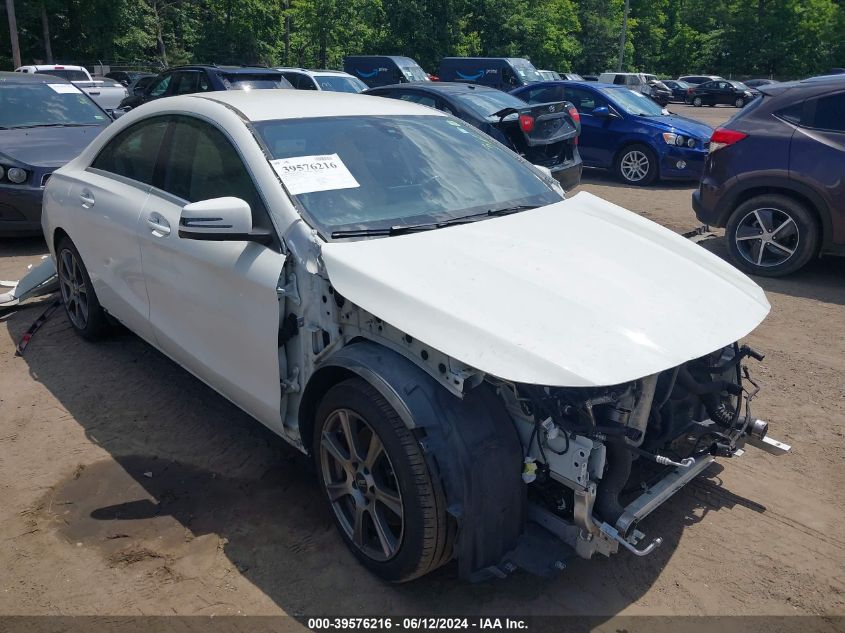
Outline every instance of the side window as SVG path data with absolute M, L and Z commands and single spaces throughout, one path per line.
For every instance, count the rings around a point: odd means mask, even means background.
M 173 87 L 168 94 L 175 96 L 196 93 L 198 90 L 198 81 L 200 73 L 192 71 L 174 73 L 172 81 Z
M 564 87 L 564 100 L 572 102 L 578 112 L 582 114 L 591 114 L 594 109 L 601 106 L 607 106 L 606 102 L 589 91 L 578 88 Z
M 107 144 L 100 152 L 90 167 L 126 177 L 145 184 L 153 184 L 155 165 L 168 123 L 168 119 L 164 117 L 157 117 L 136 124 L 125 130 Z
M 207 92 L 212 90 L 211 82 L 208 74 L 204 72 L 199 73 L 198 81 L 197 92 Z
M 802 115 L 804 107 L 804 102 L 799 102 L 781 109 L 774 113 L 776 116 L 789 122 L 797 125 L 801 124 Z
M 153 84 L 150 89 L 149 94 L 152 97 L 159 97 L 163 96 L 166 92 L 168 88 L 171 81 L 172 75 L 171 73 L 168 73 L 155 82 Z
M 626 77 L 623 75 L 615 75 L 613 83 L 617 85 L 625 85 L 626 83 Z
M 714 82 L 705 82 L 701 84 L 700 83 L 699 88 L 704 89 L 710 89 L 715 88 L 715 86 Z
M 562 100 L 560 87 L 543 87 L 529 90 L 526 95 L 528 103 L 534 104 L 539 103 L 545 103 Z
M 641 81 L 640 81 L 639 77 L 638 77 L 634 75 L 630 75 L 632 76 L 628 76 L 627 85 L 633 86 L 637 86 L 641 85 Z
M 818 98 L 815 103 L 815 110 L 812 127 L 819 129 L 841 132 L 845 132 L 845 93 L 840 93 L 832 95 Z
M 243 199 L 251 206 L 255 225 L 270 229 L 269 217 L 252 179 L 235 149 L 221 132 L 207 123 L 186 117 L 175 117 L 169 149 L 161 164 L 161 183 L 157 183 L 161 189 L 190 202 L 194 202 L 221 197 L 231 196 Z
M 435 98 L 419 93 L 411 92 L 401 92 L 399 95 L 399 100 L 408 101 L 434 108 L 436 107 Z

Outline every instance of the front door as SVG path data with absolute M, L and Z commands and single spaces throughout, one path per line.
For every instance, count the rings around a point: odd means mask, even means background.
M 266 425 L 281 432 L 278 331 L 281 318 L 277 287 L 285 259 L 279 248 L 242 241 L 205 241 L 179 238 L 178 229 L 182 207 L 187 203 L 227 196 L 239 197 L 251 205 L 254 227 L 272 229 L 267 210 L 242 159 L 224 133 L 211 124 L 192 117 L 173 117 L 153 187 L 138 223 L 142 256 L 142 266 L 150 301 L 150 321 L 159 347 L 168 355 Z
M 620 122 L 618 118 L 597 116 L 592 113 L 597 107 L 609 107 L 609 102 L 593 91 L 579 87 L 565 86 L 563 98 L 573 104 L 580 114 L 581 124 L 581 132 L 578 145 L 579 153 L 585 166 L 606 168 L 612 166 L 618 141 Z

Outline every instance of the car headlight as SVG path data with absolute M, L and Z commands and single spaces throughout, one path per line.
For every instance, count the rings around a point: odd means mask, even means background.
M 681 135 L 670 132 L 662 133 L 662 136 L 665 143 L 672 145 L 682 146 L 686 139 Z
M 13 167 L 8 169 L 6 174 L 9 181 L 16 184 L 20 184 L 26 181 L 27 177 L 27 172 L 23 169 L 17 167 Z

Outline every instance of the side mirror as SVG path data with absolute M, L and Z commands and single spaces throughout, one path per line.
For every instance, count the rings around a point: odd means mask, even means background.
M 221 197 L 188 204 L 183 207 L 180 217 L 178 234 L 180 238 L 209 241 L 252 241 L 267 245 L 272 242 L 272 232 L 264 230 L 253 230 L 251 209 L 248 203 L 241 199 L 233 197 Z
M 592 115 L 599 118 L 608 118 L 613 117 L 611 113 L 608 106 L 599 106 L 592 111 Z

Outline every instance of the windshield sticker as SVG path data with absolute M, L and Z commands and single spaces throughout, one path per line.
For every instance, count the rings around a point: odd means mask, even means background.
M 295 195 L 323 191 L 356 188 L 360 185 L 336 153 L 329 155 L 316 155 L 270 160 L 271 164 L 291 195 Z
M 70 93 L 77 94 L 80 92 L 74 85 L 70 84 L 54 84 L 50 83 L 52 84 L 47 84 L 51 89 L 57 93 L 61 94 L 65 94 Z

